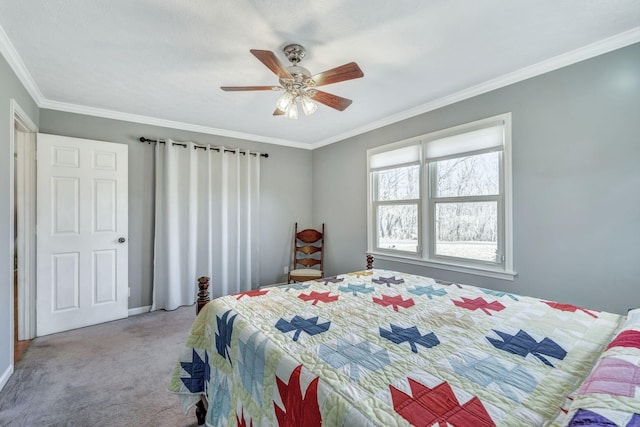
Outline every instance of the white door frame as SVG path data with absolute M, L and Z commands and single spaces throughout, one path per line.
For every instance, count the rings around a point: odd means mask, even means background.
M 10 217 L 10 266 L 14 264 L 14 239 L 17 238 L 18 252 L 18 340 L 35 338 L 35 317 L 36 267 L 35 252 L 36 234 L 35 213 L 35 162 L 37 126 L 14 99 L 10 99 L 10 152 L 17 160 L 17 168 L 14 172 L 14 161 L 10 162 L 10 205 L 13 209 L 15 199 L 18 217 L 17 226 L 17 237 L 14 233 L 15 228 L 13 211 Z M 13 284 L 10 288 L 11 302 L 10 316 L 11 330 L 11 360 L 13 360 L 14 303 Z M 15 134 L 17 128 L 25 137 Z M 19 187 L 17 195 L 15 190 L 16 180 Z M 13 283 L 13 275 L 10 282 Z

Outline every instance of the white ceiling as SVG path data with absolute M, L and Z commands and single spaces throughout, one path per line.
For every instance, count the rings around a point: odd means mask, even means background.
M 322 146 L 524 78 L 640 41 L 640 0 L 293 0 L 109 0 L 0 0 L 0 49 L 40 107 L 122 119 L 306 148 Z M 252 49 L 272 50 L 288 66 L 281 49 L 288 43 L 301 43 L 307 50 L 307 57 L 300 63 L 314 74 L 355 60 L 365 73 L 363 78 L 326 86 L 322 90 L 353 100 L 353 104 L 342 113 L 321 105 L 315 115 L 294 120 L 272 116 L 278 92 L 222 92 L 220 85 L 277 85 L 277 77 L 248 52 Z

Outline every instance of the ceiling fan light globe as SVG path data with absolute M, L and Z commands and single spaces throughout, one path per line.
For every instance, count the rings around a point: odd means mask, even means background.
M 278 99 L 276 104 L 277 108 L 281 110 L 286 112 L 287 111 L 294 100 L 295 96 L 294 95 L 291 91 L 285 91 Z
M 298 118 L 298 109 L 297 104 L 294 102 L 289 105 L 289 106 L 285 112 L 286 117 L 290 119 L 297 120 Z
M 317 108 L 317 104 L 313 102 L 309 96 L 306 95 L 302 97 L 301 98 L 302 109 L 307 116 L 312 114 L 316 112 Z

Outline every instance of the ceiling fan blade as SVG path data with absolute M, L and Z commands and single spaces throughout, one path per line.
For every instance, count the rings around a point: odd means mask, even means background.
M 339 82 L 363 77 L 364 75 L 362 71 L 355 62 L 352 62 L 320 73 L 311 77 L 316 83 L 317 86 L 321 86 Z
M 318 102 L 340 111 L 344 111 L 352 102 L 352 100 L 344 98 L 325 92 L 321 91 L 317 91 L 315 95 L 312 96 L 312 99 Z
M 259 50 L 253 49 L 249 51 L 276 75 L 281 78 L 293 78 L 289 72 L 286 68 L 278 59 L 272 51 L 264 50 Z
M 279 90 L 282 88 L 279 86 L 222 86 L 221 89 L 225 91 L 251 91 L 268 90 L 272 90 L 274 91 Z
M 273 113 L 274 116 L 278 116 L 283 115 L 286 113 L 278 108 L 277 107 Z

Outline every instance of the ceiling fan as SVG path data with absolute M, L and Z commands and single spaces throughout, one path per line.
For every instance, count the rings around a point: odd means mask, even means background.
M 363 72 L 354 61 L 335 68 L 313 75 L 305 68 L 298 65 L 300 61 L 304 58 L 306 53 L 303 46 L 296 44 L 291 44 L 284 47 L 283 52 L 292 65 L 285 67 L 278 59 L 272 51 L 253 49 L 249 51 L 268 68 L 279 77 L 280 86 L 222 86 L 221 89 L 225 91 L 257 91 L 261 90 L 284 91 L 276 103 L 276 109 L 272 115 L 276 116 L 283 115 L 294 120 L 298 118 L 298 109 L 297 102 L 299 101 L 306 116 L 312 114 L 318 109 L 315 101 L 340 111 L 344 110 L 351 104 L 352 100 L 337 96 L 317 89 L 317 87 L 363 77 Z

